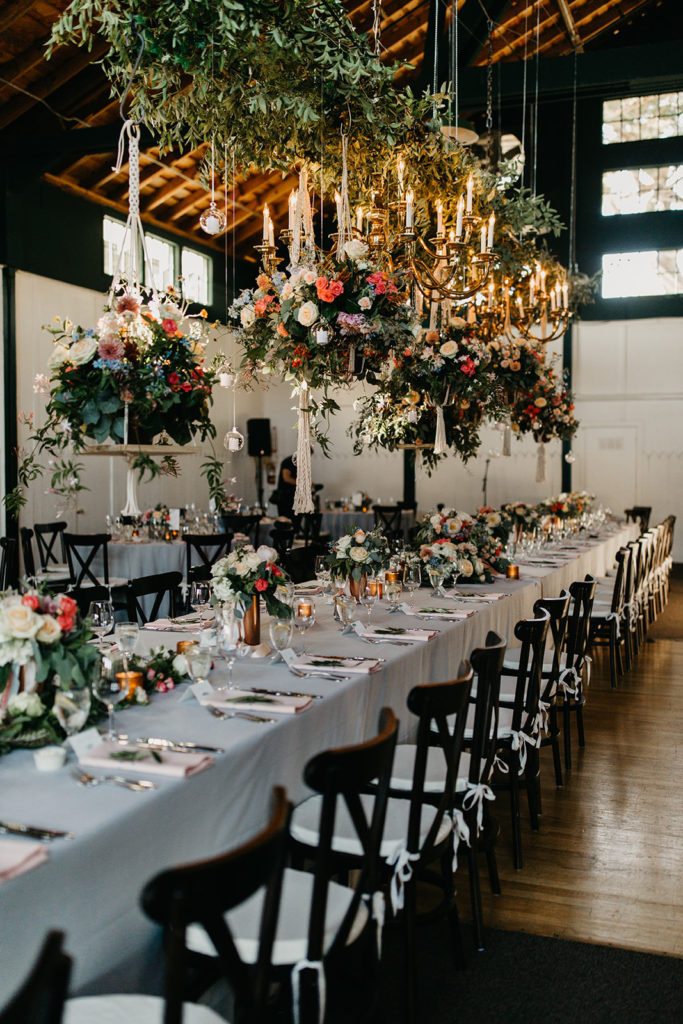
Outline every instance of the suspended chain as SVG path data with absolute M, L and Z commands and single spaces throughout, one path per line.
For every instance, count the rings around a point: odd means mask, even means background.
M 374 42 L 374 52 L 376 56 L 380 57 L 381 43 L 381 34 L 382 6 L 381 0 L 372 0 L 373 25 L 372 30 Z
M 488 23 L 488 45 L 487 68 L 487 98 L 486 125 L 487 133 L 491 132 L 493 121 L 493 116 L 492 112 L 493 108 L 493 63 L 492 59 L 493 55 L 493 42 L 492 38 L 493 28 L 493 22 L 489 18 Z

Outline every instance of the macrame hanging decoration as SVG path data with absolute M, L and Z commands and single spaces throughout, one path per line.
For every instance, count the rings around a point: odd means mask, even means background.
M 139 296 L 140 290 L 139 250 L 142 249 L 152 292 L 157 292 L 153 276 L 153 265 L 148 255 L 142 223 L 140 217 L 140 185 L 139 148 L 140 130 L 138 124 L 129 119 L 124 122 L 120 133 L 116 165 L 112 169 L 115 174 L 120 173 L 124 162 L 125 139 L 128 139 L 129 207 L 129 211 L 115 271 L 112 280 L 107 304 L 111 307 L 117 286 L 121 285 L 121 269 L 127 242 L 130 264 L 131 280 L 127 282 L 129 292 Z
M 447 440 L 444 416 L 442 405 L 436 405 L 436 427 L 434 447 L 434 455 L 441 455 L 447 453 Z
M 342 171 L 340 191 L 337 201 L 337 232 L 336 255 L 337 260 L 341 261 L 345 255 L 345 244 L 353 238 L 353 232 L 348 191 L 348 135 L 341 131 Z
M 503 435 L 503 441 L 502 454 L 506 457 L 511 457 L 511 448 L 512 432 L 510 423 L 508 422 L 504 424 Z
M 300 171 L 294 216 L 293 233 L 290 254 L 292 266 L 297 266 L 301 260 L 302 248 L 305 254 L 313 258 L 315 249 L 311 203 L 308 188 L 308 170 L 305 165 Z
M 537 447 L 536 482 L 541 483 L 546 482 L 547 476 L 547 465 L 546 444 L 540 443 Z
M 296 464 L 297 468 L 296 485 L 293 508 L 294 513 L 300 514 L 313 512 L 311 459 L 310 440 L 310 420 L 309 389 L 306 381 L 302 381 L 299 387 L 299 401 L 297 455 Z

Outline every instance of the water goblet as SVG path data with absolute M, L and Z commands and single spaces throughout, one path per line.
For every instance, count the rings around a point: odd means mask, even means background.
M 194 683 L 207 682 L 211 667 L 211 653 L 209 648 L 198 643 L 190 645 L 185 651 L 185 655 L 187 660 L 190 675 Z
M 128 695 L 128 679 L 121 660 L 107 655 L 103 655 L 99 666 L 94 675 L 92 682 L 93 693 L 100 701 L 106 705 L 108 713 L 108 728 L 107 739 L 116 740 L 114 707 Z
M 294 624 L 301 637 L 302 648 L 301 652 L 302 656 L 306 654 L 305 643 L 305 632 L 314 625 L 316 620 L 315 609 L 315 604 L 309 597 L 305 600 L 299 600 L 294 607 Z
M 137 622 L 126 621 L 115 624 L 115 636 L 119 649 L 123 656 L 124 670 L 128 672 L 128 660 L 133 655 L 139 636 L 139 627 Z
M 275 651 L 281 652 L 291 646 L 291 642 L 293 633 L 293 625 L 291 617 L 284 618 L 279 617 L 271 619 L 269 628 L 270 640 Z
M 91 705 L 91 693 L 89 687 L 77 688 L 71 685 L 62 686 L 57 675 L 54 679 L 56 687 L 52 711 L 67 736 L 73 735 L 81 730 L 86 723 Z
M 397 582 L 388 582 L 385 586 L 385 590 L 389 604 L 389 612 L 392 613 L 399 611 L 399 603 L 402 590 L 401 584 Z
M 412 607 L 414 599 L 414 592 L 421 586 L 422 580 L 422 567 L 420 562 L 410 562 L 406 564 L 404 575 L 404 586 L 409 594 L 409 602 Z
M 204 621 L 206 614 L 210 608 L 211 594 L 211 586 L 209 581 L 195 580 L 191 583 L 190 596 L 190 605 L 195 611 L 199 613 L 200 629 L 204 629 Z
M 443 597 L 442 585 L 444 578 L 444 571 L 442 567 L 443 566 L 427 564 L 427 571 L 432 589 L 431 597 Z
M 114 623 L 114 611 L 112 602 L 109 600 L 95 601 L 90 603 L 88 613 L 91 629 L 96 634 L 98 641 L 98 648 L 101 649 L 101 640 L 111 629 Z
M 380 586 L 377 580 L 372 579 L 367 581 L 365 590 L 361 592 L 360 599 L 362 605 L 366 608 L 368 615 L 368 625 L 369 625 L 373 609 L 379 597 Z

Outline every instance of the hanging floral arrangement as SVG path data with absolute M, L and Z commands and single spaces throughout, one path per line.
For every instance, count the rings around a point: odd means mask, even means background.
M 578 422 L 575 417 L 573 397 L 571 392 L 551 367 L 545 367 L 543 373 L 532 392 L 520 396 L 513 414 L 514 422 L 521 433 L 531 432 L 535 441 L 541 444 L 546 443 L 556 438 L 563 440 L 570 440 L 578 428 Z

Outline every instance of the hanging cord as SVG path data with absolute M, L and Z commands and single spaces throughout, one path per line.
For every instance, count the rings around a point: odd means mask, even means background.
M 494 158 L 493 119 L 493 64 L 492 60 L 493 52 L 493 43 L 492 39 L 493 23 L 489 17 L 487 24 L 487 72 L 486 87 L 487 91 L 486 104 L 486 148 L 488 153 L 489 165 L 489 169 L 493 170 Z
M 434 0 L 434 39 L 433 62 L 432 89 L 434 95 L 438 90 L 438 47 L 439 43 L 437 27 L 438 23 L 438 14 L 439 0 Z M 433 117 L 435 120 L 437 114 L 436 101 L 433 104 Z
M 523 68 L 522 125 L 522 137 L 521 139 L 524 162 L 522 170 L 521 183 L 523 186 L 527 166 L 526 153 L 526 127 L 527 105 L 527 69 L 528 47 L 528 8 L 525 8 L 524 21 L 524 45 Z
M 457 0 L 452 0 L 452 16 L 453 38 L 453 73 L 452 86 L 455 98 L 455 103 L 454 112 L 456 129 L 459 122 L 459 89 L 458 76 L 459 24 L 458 9 Z
M 126 101 L 130 92 L 135 76 L 139 68 L 146 47 L 146 43 L 143 34 L 138 31 L 137 35 L 140 42 L 140 47 L 132 71 L 130 75 L 120 102 L 119 109 L 121 120 L 125 122 L 126 120 L 124 109 Z
M 540 63 L 540 0 L 537 5 L 536 24 L 536 66 L 534 112 L 533 141 L 533 161 L 532 192 L 534 197 L 536 197 L 537 191 L 537 166 L 538 144 L 538 127 L 539 113 L 538 109 L 539 91 Z
M 574 49 L 572 112 L 571 159 L 570 208 L 568 243 L 568 267 L 571 275 L 576 271 L 576 204 L 577 180 L 577 98 L 578 76 L 578 50 Z
M 381 33 L 382 7 L 381 0 L 372 0 L 373 25 L 372 29 L 373 39 L 373 49 L 375 56 L 380 57 L 381 47 Z
M 344 258 L 346 242 L 352 239 L 353 235 L 348 190 L 348 145 L 349 137 L 341 127 L 340 132 L 342 156 L 342 173 L 340 189 L 340 200 L 338 214 L 336 256 L 339 261 Z

